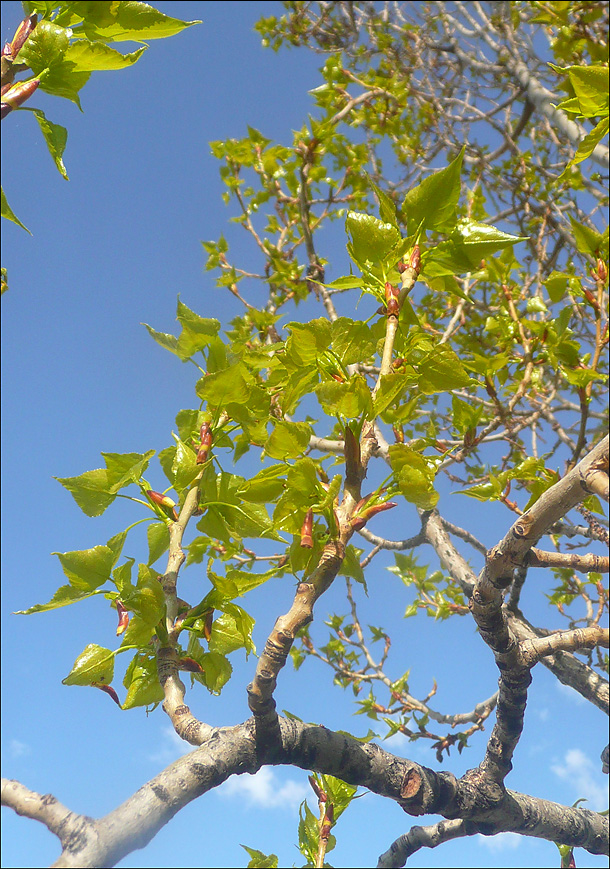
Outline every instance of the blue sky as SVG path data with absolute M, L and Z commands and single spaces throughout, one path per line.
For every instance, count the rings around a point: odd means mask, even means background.
M 72 104 L 40 94 L 31 103 L 70 131 L 65 156 L 69 183 L 56 172 L 31 113 L 15 111 L 3 124 L 2 181 L 10 204 L 34 237 L 3 220 L 2 264 L 8 268 L 10 291 L 2 298 L 3 726 L 3 773 L 42 793 L 51 792 L 73 810 L 98 817 L 116 806 L 184 750 L 162 710 L 120 712 L 102 692 L 62 686 L 61 682 L 86 644 L 113 645 L 114 617 L 98 598 L 46 614 L 23 617 L 11 613 L 48 600 L 65 579 L 52 552 L 87 548 L 103 542 L 135 519 L 130 504 L 118 502 L 99 519 L 87 519 L 53 477 L 72 476 L 101 465 L 100 451 L 138 452 L 167 446 L 177 410 L 194 406 L 194 373 L 152 342 L 141 323 L 173 332 L 176 295 L 201 314 L 226 321 L 239 310 L 233 299 L 214 288 L 200 241 L 226 235 L 239 259 L 251 256 L 242 229 L 227 222 L 234 212 L 222 203 L 217 161 L 211 156 L 208 141 L 244 135 L 248 124 L 285 145 L 315 107 L 307 91 L 318 85 L 320 59 L 305 51 L 264 51 L 252 26 L 260 16 L 282 13 L 278 2 L 157 2 L 156 7 L 173 16 L 204 21 L 171 39 L 155 41 L 134 68 L 118 73 L 94 74 L 82 93 L 83 114 Z M 311 794 L 304 771 L 277 768 L 237 778 L 185 808 L 145 850 L 129 855 L 120 866 L 246 866 L 248 858 L 238 843 L 280 855 L 280 865 L 303 865 L 296 847 L 299 802 Z M 592 809 L 605 808 L 605 784 L 597 757 L 606 740 L 604 718 L 539 666 L 535 671 L 526 722 L 508 787 L 568 804 L 586 796 Z M 394 677 L 412 667 L 411 691 L 423 697 L 438 679 L 437 707 L 442 711 L 465 711 L 494 692 L 498 675 L 469 618 L 438 624 L 426 618 L 394 624 Z M 412 822 L 397 806 L 370 794 L 355 802 L 336 827 L 338 845 L 328 858 L 334 866 L 369 867 Z M 330 673 L 312 660 L 295 675 L 288 666 L 279 680 L 278 704 L 305 719 L 364 735 L 372 721 L 354 714 L 351 696 L 332 689 Z M 553 844 L 509 835 L 455 842 L 411 858 L 411 866 L 556 866 L 560 860 Z M 47 866 L 58 854 L 57 840 L 40 825 L 3 810 L 2 866 Z M 186 698 L 197 716 L 214 725 L 234 724 L 248 717 L 245 689 L 256 663 L 234 654 L 234 677 L 218 699 L 196 690 Z M 390 625 L 388 609 L 401 612 L 411 599 L 396 577 L 377 565 L 370 574 L 371 599 L 359 598 L 365 623 Z M 474 529 L 488 546 L 500 538 L 508 525 L 505 511 L 455 496 L 446 500 L 446 514 Z M 270 581 L 246 607 L 257 618 L 254 639 L 260 649 L 277 615 L 288 608 L 292 594 L 290 579 Z M 345 273 L 348 261 L 340 231 L 324 237 L 331 278 Z M 458 775 L 479 762 L 489 727 L 461 757 L 453 753 L 444 766 Z M 540 571 L 528 588 L 526 603 L 534 623 L 553 580 Z M 396 737 L 384 747 L 436 767 L 432 750 Z M 9 41 L 21 16 L 20 2 L 2 3 L 2 40 Z M 334 610 L 347 611 L 339 586 L 317 605 L 319 622 Z M 605 861 L 579 851 L 577 866 L 603 866 Z M 202 583 L 202 567 L 193 569 L 190 584 Z M 152 483 L 165 486 L 160 470 Z

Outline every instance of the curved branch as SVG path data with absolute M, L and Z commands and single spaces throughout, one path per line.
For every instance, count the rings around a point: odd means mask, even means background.
M 444 820 L 432 825 L 426 826 L 413 826 L 409 832 L 401 836 L 391 845 L 389 849 L 380 856 L 377 865 L 377 869 L 391 869 L 391 867 L 404 867 L 409 857 L 424 847 L 431 848 L 437 847 L 445 842 L 471 835 L 478 831 L 468 829 L 471 825 L 462 820 Z
M 349 735 L 299 721 L 278 718 L 280 740 L 276 749 L 275 762 L 335 776 L 397 802 L 406 813 L 413 816 L 432 813 L 485 826 L 487 834 L 510 831 L 584 848 L 594 854 L 608 854 L 608 819 L 590 810 L 569 807 L 510 791 L 503 792 L 499 799 L 492 799 L 483 782 L 477 787 L 467 775 L 458 780 L 449 772 L 437 772 L 407 759 L 392 755 L 373 743 L 364 744 Z M 120 806 L 98 820 L 75 815 L 74 832 L 79 833 L 66 840 L 62 854 L 53 865 L 57 867 L 111 867 L 134 850 L 144 847 L 170 819 L 186 805 L 235 774 L 256 773 L 261 766 L 254 721 L 250 719 L 241 725 L 216 731 L 200 748 L 180 758 L 143 786 Z
M 555 567 L 568 568 L 581 572 L 591 572 L 608 573 L 610 569 L 610 558 L 592 553 L 585 554 L 550 552 L 540 550 L 532 547 L 526 558 L 527 565 L 533 567 Z
M 29 789 L 18 781 L 1 778 L 1 804 L 11 808 L 20 816 L 27 817 L 41 822 L 53 833 L 58 836 L 63 846 L 71 838 L 77 836 L 79 829 L 91 819 L 75 814 L 61 803 L 51 794 L 42 795 Z
M 542 658 L 559 650 L 568 651 L 578 651 L 582 649 L 592 649 L 599 645 L 608 648 L 610 642 L 608 629 L 604 629 L 595 624 L 585 628 L 553 633 L 547 636 L 527 641 L 521 644 L 522 655 L 530 667 Z
M 608 467 L 610 438 L 608 434 L 573 470 L 542 494 L 532 507 L 520 516 L 500 543 L 489 551 L 487 563 L 480 585 L 480 591 L 489 599 L 495 596 L 492 589 L 503 589 L 511 583 L 513 569 L 523 562 L 528 552 L 554 523 L 562 518 L 588 495 L 592 493 L 590 482 L 601 469 Z

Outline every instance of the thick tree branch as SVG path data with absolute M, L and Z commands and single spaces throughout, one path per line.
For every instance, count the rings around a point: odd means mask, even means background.
M 278 718 L 280 739 L 275 752 L 275 762 L 335 776 L 397 802 L 408 815 L 439 814 L 450 820 L 463 819 L 490 833 L 510 831 L 584 848 L 594 854 L 608 854 L 608 820 L 596 812 L 567 807 L 507 790 L 495 800 L 484 786 L 477 786 L 468 775 L 458 780 L 449 772 L 437 772 L 407 759 L 392 755 L 373 743 L 364 744 L 345 734 L 297 721 Z M 119 807 L 98 820 L 76 815 L 73 833 L 64 843 L 62 855 L 53 865 L 57 867 L 111 867 L 132 851 L 145 846 L 166 823 L 187 804 L 222 783 L 232 774 L 256 773 L 261 766 L 254 721 L 250 720 L 241 725 L 216 731 L 200 748 L 180 758 L 143 786 Z
M 531 508 L 521 515 L 498 545 L 489 551 L 486 568 L 479 584 L 479 590 L 488 600 L 495 597 L 492 587 L 499 589 L 507 587 L 511 582 L 513 569 L 522 563 L 527 553 L 553 524 L 562 518 L 588 495 L 592 493 L 591 480 L 599 471 L 608 467 L 609 436 L 606 436 L 581 462 L 563 478 L 541 495 Z
M 78 836 L 78 831 L 92 819 L 75 814 L 62 804 L 51 794 L 42 795 L 30 790 L 18 781 L 1 778 L 1 804 L 11 808 L 20 816 L 27 817 L 41 822 L 53 833 L 58 836 L 64 847 L 72 837 Z
M 608 648 L 609 644 L 609 631 L 596 625 L 592 625 L 585 628 L 553 633 L 521 644 L 521 651 L 526 662 L 531 666 L 542 658 L 559 650 L 572 652 L 584 649 L 591 649 L 600 646 Z
M 473 825 L 462 820 L 444 820 L 429 826 L 414 826 L 406 833 L 393 842 L 390 848 L 380 856 L 377 865 L 377 869 L 392 869 L 392 867 L 404 867 L 409 857 L 422 848 L 434 848 L 448 841 L 471 835 L 479 831 L 471 829 Z
M 610 694 L 608 681 L 586 664 L 574 657 L 571 653 L 564 651 L 558 651 L 553 654 L 549 654 L 542 657 L 539 662 L 552 672 L 561 683 L 574 689 L 584 698 L 608 715 L 610 710 Z M 507 615 L 510 629 L 517 640 L 522 643 L 546 636 L 531 625 L 520 612 L 507 609 Z
M 527 565 L 534 567 L 553 567 L 568 568 L 581 572 L 591 572 L 608 573 L 610 569 L 610 558 L 592 553 L 579 554 L 573 553 L 546 552 L 533 547 L 529 552 L 526 558 Z

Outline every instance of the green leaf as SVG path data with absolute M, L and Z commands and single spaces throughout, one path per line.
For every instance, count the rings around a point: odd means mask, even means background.
M 319 830 L 318 821 L 316 817 L 309 808 L 305 800 L 299 808 L 299 816 L 300 818 L 298 827 L 299 849 L 303 855 L 308 859 L 308 865 L 315 865 L 317 855 L 319 835 Z
M 327 319 L 319 318 L 306 323 L 290 322 L 285 326 L 291 333 L 286 343 L 285 354 L 286 363 L 296 368 L 301 369 L 306 366 L 316 363 L 318 357 L 328 349 L 331 339 L 331 325 Z
M 128 689 L 126 698 L 122 706 L 123 710 L 141 706 L 147 706 L 164 701 L 164 691 L 159 682 L 156 658 L 148 653 L 137 653 L 132 660 L 126 672 L 123 682 L 124 686 Z
M 374 355 L 377 342 L 369 326 L 365 323 L 344 317 L 340 317 L 332 323 L 331 330 L 333 350 L 343 365 L 348 365 L 363 361 Z
M 151 566 L 168 550 L 170 541 L 168 525 L 164 522 L 150 523 L 147 529 L 147 538 L 148 542 L 149 556 L 147 564 Z
M 383 222 L 367 214 L 349 211 L 346 220 L 346 230 L 349 240 L 347 247 L 349 255 L 362 271 L 368 271 L 373 267 L 381 265 L 389 253 L 398 243 L 401 239 L 400 233 L 393 224 Z
M 579 145 L 575 155 L 565 168 L 557 180 L 559 181 L 569 177 L 571 168 L 589 157 L 593 152 L 597 146 L 605 137 L 608 133 L 610 126 L 610 122 L 607 116 L 600 120 L 593 130 L 590 131 L 582 140 Z
M 262 470 L 249 480 L 245 481 L 238 491 L 239 496 L 244 499 L 250 501 L 265 503 L 273 502 L 281 495 L 285 487 L 285 477 L 287 470 L 286 465 L 280 464 L 268 467 Z
M 368 590 L 364 572 L 360 564 L 360 554 L 363 550 L 358 550 L 350 543 L 346 548 L 345 555 L 339 573 L 344 576 L 350 577 L 354 579 L 358 582 L 363 585 L 365 591 L 368 595 Z
M 311 428 L 309 424 L 278 420 L 264 447 L 266 454 L 275 459 L 283 459 L 294 458 L 302 454 L 308 446 L 311 435 Z
M 35 605 L 23 611 L 18 611 L 14 614 L 30 614 L 47 611 L 65 606 L 85 599 L 97 594 L 103 594 L 103 590 L 91 591 L 82 591 L 76 588 L 72 584 L 59 587 L 50 601 L 45 604 Z
M 59 559 L 64 573 L 73 587 L 81 591 L 92 591 L 100 586 L 110 578 L 110 574 L 115 562 L 115 555 L 111 548 L 107 546 L 99 545 L 91 549 L 61 553 L 55 552 Z
M 64 59 L 73 65 L 73 70 L 77 72 L 89 72 L 99 70 L 119 70 L 130 66 L 137 62 L 146 49 L 147 45 L 128 54 L 123 54 L 107 45 L 100 42 L 90 42 L 86 40 L 78 40 L 70 45 L 65 52 Z
M 122 552 L 123 547 L 127 537 L 128 530 L 120 532 L 112 537 L 106 542 L 106 546 L 112 551 L 113 566 L 116 564 Z
M 166 15 L 146 3 L 129 0 L 114 2 L 110 0 L 95 0 L 95 2 L 75 2 L 71 4 L 70 11 L 83 19 L 82 25 L 84 33 L 89 40 L 116 41 L 140 41 L 170 37 L 195 24 L 202 23 L 197 20 L 187 22 Z
M 588 254 L 596 256 L 602 247 L 603 239 L 601 234 L 596 230 L 577 221 L 569 215 L 572 230 L 578 251 L 584 254 Z
M 347 276 L 343 276 L 328 284 L 323 284 L 326 288 L 344 290 L 356 288 L 360 289 L 364 287 L 365 283 L 363 279 L 352 275 Z
M 183 360 L 189 359 L 195 353 L 204 349 L 216 336 L 220 328 L 220 323 L 217 319 L 200 317 L 178 299 L 177 312 L 177 319 L 183 328 L 177 342 L 176 351 Z
M 68 676 L 61 682 L 66 685 L 74 685 L 87 686 L 97 683 L 109 685 L 112 681 L 114 673 L 114 662 L 115 652 L 95 644 L 89 644 L 76 660 Z
M 114 494 L 126 486 L 139 483 L 148 466 L 150 458 L 155 454 L 155 450 L 150 450 L 143 454 L 133 453 L 120 454 L 114 453 L 102 453 L 106 465 L 110 493 Z
M 178 340 L 176 337 L 168 333 L 159 332 L 155 330 L 147 324 L 143 323 L 151 336 L 159 345 L 173 353 L 179 355 L 177 350 Z M 186 361 L 184 358 L 182 361 Z
M 53 95 L 65 98 L 73 102 L 82 110 L 79 97 L 79 92 L 89 80 L 91 74 L 84 72 L 73 72 L 71 64 L 67 61 L 61 64 L 55 65 L 46 73 L 41 73 L 41 79 L 40 90 Z
M 248 374 L 246 367 L 241 363 L 236 363 L 228 368 L 205 376 L 196 383 L 196 392 L 199 397 L 213 407 L 225 409 L 228 403 L 247 404 L 252 389 L 244 376 Z
M 563 370 L 563 374 L 571 385 L 581 388 L 585 387 L 591 382 L 598 380 L 605 382 L 607 381 L 607 375 L 604 375 L 590 369 L 579 369 L 571 370 L 564 367 Z
M 64 58 L 69 46 L 71 31 L 48 20 L 41 20 L 24 44 L 18 56 L 20 62 L 26 63 L 41 80 L 40 89 L 48 93 L 66 98 L 74 102 L 80 107 L 78 92 L 88 81 L 90 73 L 86 71 L 76 71 L 73 64 Z
M 86 515 L 91 517 L 100 516 L 115 499 L 116 495 L 110 492 L 110 486 L 107 469 L 97 469 L 83 473 L 79 477 L 56 478 L 72 495 L 77 504 Z
M 65 28 L 57 25 L 49 20 L 40 20 L 18 53 L 18 62 L 26 64 L 36 74 L 61 63 L 64 55 L 68 48 L 71 32 Z
M 262 851 L 250 848 L 242 844 L 239 846 L 246 850 L 251 859 L 247 865 L 249 869 L 277 869 L 278 865 L 279 865 L 278 858 L 275 854 L 265 855 Z
M 502 492 L 505 486 L 499 481 L 497 477 L 490 475 L 490 481 L 487 483 L 478 484 L 462 490 L 458 490 L 458 494 L 463 494 L 481 501 L 485 501 L 496 500 Z
M 435 468 L 433 464 L 427 461 L 424 456 L 403 444 L 394 444 L 389 447 L 390 463 L 400 490 L 406 500 L 425 510 L 434 508 L 439 500 L 439 495 L 434 489 L 433 483 L 435 475 Z
M 152 637 L 155 633 L 155 626 L 143 620 L 137 614 L 133 614 L 130 618 L 127 628 L 123 634 L 121 640 L 121 646 L 138 646 L 144 649 L 148 646 Z
M 543 281 L 549 295 L 550 300 L 554 303 L 559 302 L 567 292 L 568 286 L 569 274 L 554 271 Z
M 363 376 L 355 373 L 345 384 L 332 380 L 326 381 L 318 385 L 315 389 L 316 394 L 325 412 L 331 416 L 341 416 L 347 419 L 357 419 L 364 415 L 368 419 L 372 418 L 373 408 L 370 390 Z
M 484 411 L 482 406 L 473 405 L 466 402 L 453 395 L 452 398 L 452 405 L 453 425 L 462 437 L 468 431 L 474 429 L 478 424 Z
M 401 371 L 380 376 L 380 384 L 374 400 L 374 415 L 376 416 L 382 413 L 391 405 L 402 398 L 407 389 L 416 386 L 418 379 L 418 375 L 412 370 Z
M 238 596 L 242 596 L 251 590 L 263 584 L 277 573 L 277 569 L 273 568 L 265 573 L 257 573 L 247 570 L 241 570 L 230 568 L 227 571 L 227 579 L 234 584 L 237 590 Z
M 460 181 L 463 158 L 465 150 L 465 145 L 454 160 L 445 168 L 427 177 L 418 185 L 407 193 L 403 203 L 402 210 L 408 221 L 408 235 L 415 233 L 419 225 L 423 222 L 424 229 L 442 231 L 448 229 L 454 222 L 460 194 Z
M 559 67 L 551 63 L 549 64 L 555 71 L 567 74 L 576 96 L 580 111 L 584 117 L 608 116 L 609 108 L 609 71 L 607 66 L 600 65 Z M 558 108 L 562 107 L 561 103 Z
M 433 394 L 447 391 L 472 385 L 472 381 L 455 352 L 446 345 L 439 345 L 422 362 L 417 365 L 420 374 L 419 389 L 426 394 Z
M 43 111 L 38 109 L 26 109 L 33 113 L 37 120 L 44 137 L 47 147 L 58 170 L 65 180 L 69 180 L 68 175 L 63 162 L 63 155 L 67 141 L 67 131 L 65 127 L 55 124 L 47 119 Z
M 251 635 L 255 620 L 241 608 L 233 604 L 225 604 L 230 611 L 224 613 L 213 622 L 209 645 L 210 652 L 217 652 L 223 656 L 243 647 L 248 654 L 254 650 Z
M 460 219 L 450 236 L 450 240 L 460 252 L 464 252 L 473 266 L 478 267 L 480 260 L 496 252 L 522 241 L 527 241 L 528 237 L 518 237 L 502 231 L 493 226 L 468 219 Z
M 0 212 L 1 216 L 15 223 L 31 235 L 32 235 L 31 231 L 19 220 L 10 207 L 3 190 L 0 187 Z
M 112 578 L 117 588 L 121 600 L 128 597 L 135 590 L 131 580 L 131 573 L 135 560 L 131 558 L 124 563 L 113 570 L 112 574 Z
M 356 793 L 358 787 L 349 784 L 335 777 L 328 775 L 322 775 L 319 777 L 322 788 L 327 795 L 334 808 L 334 819 L 335 823 L 343 812 L 348 808 Z
M 379 212 L 381 221 L 394 226 L 399 230 L 396 205 L 390 197 L 374 183 L 372 179 L 367 174 L 367 179 L 377 198 L 379 205 Z
M 204 671 L 203 678 L 203 682 L 211 693 L 215 694 L 219 694 L 224 686 L 230 679 L 232 672 L 232 667 L 229 661 L 222 655 L 216 652 L 209 652 L 202 655 L 199 661 Z
M 165 613 L 165 598 L 161 584 L 158 580 L 157 575 L 153 570 L 144 564 L 140 564 L 138 570 L 138 579 L 137 586 L 131 586 L 131 589 L 123 588 L 121 600 L 124 606 L 138 615 L 143 622 L 149 625 L 156 625 Z
M 92 517 L 101 515 L 114 500 L 118 490 L 132 483 L 138 483 L 147 466 L 150 459 L 154 454 L 154 449 L 144 454 L 130 453 L 125 454 L 107 453 L 102 453 L 106 464 L 106 469 L 97 469 L 85 472 L 78 477 L 56 478 L 73 496 L 76 502 L 86 515 Z
M 196 454 L 191 448 L 174 435 L 177 445 L 171 467 L 174 488 L 180 493 L 192 483 L 195 478 L 202 470 L 202 466 L 196 463 Z

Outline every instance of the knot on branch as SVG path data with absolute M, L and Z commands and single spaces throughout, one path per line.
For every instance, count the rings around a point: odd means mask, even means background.
M 400 787 L 400 804 L 404 811 L 413 816 L 418 816 L 423 814 L 440 812 L 448 818 L 451 813 L 451 807 L 457 792 L 457 781 L 451 773 L 436 773 L 432 770 L 409 762 Z

